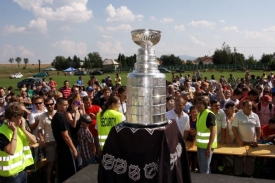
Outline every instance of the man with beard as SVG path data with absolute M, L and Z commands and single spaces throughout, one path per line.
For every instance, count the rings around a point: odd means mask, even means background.
M 46 112 L 41 115 L 38 127 L 38 134 L 41 141 L 41 146 L 45 148 L 47 164 L 47 183 L 50 183 L 51 181 L 51 174 L 53 166 L 55 162 L 56 146 L 55 140 L 52 132 L 51 123 L 52 119 L 56 112 L 56 110 L 54 110 L 54 101 L 51 99 L 47 99 L 43 102 L 45 103 L 45 107 L 47 108 L 48 112 Z M 43 133 L 44 130 L 44 135 Z

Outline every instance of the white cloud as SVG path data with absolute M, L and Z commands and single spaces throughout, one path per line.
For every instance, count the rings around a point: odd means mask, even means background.
M 109 4 L 107 8 L 105 10 L 108 15 L 108 18 L 105 20 L 108 22 L 114 22 L 118 21 L 125 22 L 132 22 L 136 20 L 139 21 L 143 21 L 141 20 L 145 17 L 144 16 L 140 14 L 136 15 L 131 12 L 126 6 L 121 6 L 120 8 L 116 9 L 114 8 L 112 4 Z
M 61 31 L 69 32 L 73 30 L 70 26 L 66 25 L 60 28 Z
M 175 31 L 180 32 L 185 31 L 185 26 L 184 25 L 180 25 L 178 26 L 174 26 Z
M 17 49 L 22 57 L 26 58 L 33 57 L 35 56 L 34 52 L 31 51 L 24 47 L 25 46 L 20 45 L 16 47 L 18 48 Z
M 62 51 L 68 55 L 86 55 L 87 51 L 86 44 L 82 42 L 75 43 L 75 42 L 70 40 L 64 39 L 64 40 L 57 42 L 53 43 L 52 45 L 53 47 L 58 49 Z
M 105 39 L 111 39 L 112 37 L 113 36 L 104 35 L 100 36 Z
M 220 23 L 225 23 L 225 21 L 223 20 L 219 20 Z
M 116 32 L 118 31 L 123 32 L 121 31 L 125 32 L 128 32 L 134 29 L 130 26 L 132 25 L 126 24 L 121 24 L 117 26 L 109 26 L 105 28 L 104 28 L 100 26 L 95 26 L 95 28 L 101 32 Z
M 271 26 L 271 27 L 264 29 L 263 30 L 263 31 L 270 32 L 275 32 L 275 26 Z
M 223 28 L 222 27 L 222 31 L 227 32 L 239 32 L 238 27 L 234 26 L 229 26 L 231 27 L 227 26 Z
M 161 23 L 167 23 L 175 21 L 171 18 L 164 18 L 159 21 Z
M 4 27 L 4 31 L 3 31 L 5 35 L 9 34 L 18 33 L 24 32 L 26 29 L 26 27 L 16 27 L 13 25 L 7 25 Z
M 249 39 L 258 39 L 258 40 L 270 42 L 271 41 L 275 39 L 261 32 L 257 31 L 249 31 L 247 30 L 243 32 L 244 38 Z
M 202 27 L 207 27 L 214 28 L 215 24 L 215 23 L 204 20 L 200 21 L 192 21 L 188 24 L 195 27 L 199 27 L 197 26 Z
M 190 36 L 190 38 L 191 42 L 197 45 L 201 46 L 205 46 L 206 44 L 204 42 L 200 41 L 194 36 Z
M 124 51 L 122 47 L 121 48 L 121 43 L 117 40 L 113 40 L 111 41 L 110 40 L 103 42 L 99 41 L 98 40 L 97 45 L 99 48 L 100 53 L 102 53 L 106 55 L 107 54 L 114 54 L 123 53 Z
M 152 21 L 156 21 L 156 18 L 153 16 L 151 16 L 150 19 Z
M 21 7 L 30 11 L 37 17 L 39 18 L 43 18 L 47 20 L 55 21 L 76 22 L 85 22 L 89 20 L 89 19 L 93 17 L 92 12 L 90 9 L 89 11 L 87 7 L 86 7 L 88 0 L 69 0 L 65 1 L 63 0 L 58 1 L 48 0 L 12 0 L 17 3 L 21 6 Z
M 31 20 L 28 25 L 29 30 L 40 32 L 40 33 L 45 34 L 47 33 L 47 23 L 45 19 L 39 18 L 35 20 Z
M 28 58 L 29 58 L 29 59 L 34 57 L 35 56 L 34 52 L 31 51 L 24 46 L 22 45 L 14 46 L 7 44 L 3 46 L 2 47 L 2 56 L 5 58 L 14 58 L 20 56 L 18 57 Z

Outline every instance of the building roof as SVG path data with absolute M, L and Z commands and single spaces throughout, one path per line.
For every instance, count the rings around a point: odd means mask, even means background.
M 103 61 L 103 65 L 119 65 L 119 63 L 112 59 L 106 59 Z

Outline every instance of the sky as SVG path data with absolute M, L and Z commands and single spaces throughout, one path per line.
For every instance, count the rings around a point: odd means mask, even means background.
M 129 56 L 136 54 L 139 47 L 132 41 L 131 31 L 137 29 L 153 29 L 162 31 L 160 42 L 154 46 L 156 56 L 171 54 L 177 55 L 186 55 L 197 57 L 213 55 L 214 51 L 221 48 L 224 42 L 229 45 L 232 51 L 236 48 L 237 52 L 244 54 L 246 58 L 252 55 L 257 59 L 261 58 L 262 54 L 270 54 L 275 52 L 275 0 L 269 0 L 262 1 L 256 0 L 213 0 L 209 1 L 203 0 L 142 0 L 138 1 L 130 0 L 2 0 L 0 7 L 0 63 L 8 64 L 9 58 L 28 58 L 31 65 L 37 63 L 40 59 L 43 64 L 50 63 L 59 55 L 67 57 L 76 55 L 82 59 L 89 53 L 98 51 L 102 59 L 116 59 L 119 53 Z

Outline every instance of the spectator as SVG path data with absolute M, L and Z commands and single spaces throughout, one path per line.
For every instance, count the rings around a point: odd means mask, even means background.
M 122 86 L 118 88 L 118 96 L 120 99 L 121 104 L 119 109 L 119 113 L 120 112 L 125 115 L 126 115 L 127 110 L 126 107 L 126 101 L 127 97 L 126 88 L 125 86 Z
M 76 168 L 74 164 L 74 158 L 78 157 L 78 153 L 71 139 L 70 135 L 70 131 L 69 124 L 64 114 L 66 111 L 68 107 L 68 103 L 66 99 L 64 98 L 60 98 L 58 99 L 57 100 L 57 111 L 53 117 L 51 124 L 53 134 L 56 142 L 57 162 L 58 178 L 58 182 L 63 182 L 76 173 Z
M 96 151 L 95 150 L 95 146 L 92 134 L 91 133 L 88 128 L 92 122 L 92 120 L 90 116 L 86 114 L 82 114 L 84 115 L 81 115 L 80 120 L 81 123 L 80 128 L 78 132 L 78 138 L 80 150 L 81 157 L 83 160 L 82 166 L 85 167 L 90 164 L 94 164 L 96 162 L 95 159 L 95 155 Z
M 2 159 L 0 163 L 2 167 L 10 167 L 8 168 L 1 168 L 0 173 L 0 182 L 6 183 L 13 182 L 27 182 L 27 174 L 25 168 L 33 164 L 34 162 L 30 149 L 28 148 L 29 144 L 33 144 L 36 143 L 35 136 L 28 132 L 25 127 L 25 121 L 22 117 L 23 115 L 23 111 L 21 108 L 19 103 L 15 102 L 8 105 L 5 112 L 5 117 L 8 123 L 4 123 L 0 128 L 0 151 Z
M 274 105 L 270 102 L 272 102 L 272 98 L 268 95 L 265 95 L 261 97 L 261 102 L 260 102 L 256 104 L 256 109 L 255 113 L 258 115 L 261 125 L 262 126 L 268 124 L 269 124 L 269 120 L 274 118 L 275 113 L 274 109 Z
M 80 86 L 82 86 L 80 87 L 84 86 L 84 81 L 82 77 L 83 76 L 79 76 L 79 77 L 76 83 Z
M 262 128 L 261 143 L 270 144 L 274 145 L 275 143 L 275 119 L 270 119 L 268 124 L 263 125 Z
M 47 163 L 47 168 L 46 172 L 47 176 L 47 183 L 51 183 L 52 168 L 53 168 L 55 163 L 56 157 L 56 144 L 52 131 L 51 124 L 54 114 L 55 116 L 56 110 L 54 110 L 55 103 L 54 102 L 52 99 L 47 99 L 44 101 L 47 111 L 48 112 L 43 113 L 40 118 L 38 126 L 38 135 L 40 139 L 41 140 L 40 145 L 45 148 L 46 157 Z
M 118 73 L 116 74 L 115 83 L 121 85 L 121 78 L 119 74 Z
M 48 84 L 52 91 L 56 91 L 57 83 L 53 80 L 54 79 L 50 77 L 49 79 L 49 83 Z
M 227 126 L 226 131 L 226 142 L 230 147 L 234 142 L 235 144 L 235 137 L 232 130 L 232 124 L 234 120 L 235 116 L 235 112 L 236 108 L 235 109 L 235 104 L 231 102 L 227 103 L 225 107 L 226 119 Z
M 69 87 L 69 83 L 66 79 L 64 82 L 64 86 L 59 89 L 59 90 L 62 94 L 64 98 L 68 98 L 71 94 L 71 88 Z

